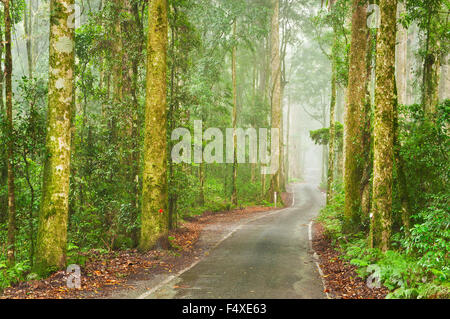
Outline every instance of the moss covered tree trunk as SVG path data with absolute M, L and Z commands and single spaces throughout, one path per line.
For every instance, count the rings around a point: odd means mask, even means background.
M 388 250 L 390 241 L 392 220 L 392 197 L 393 175 L 394 149 L 394 119 L 396 104 L 395 73 L 396 18 L 397 4 L 397 0 L 380 0 L 381 25 L 378 32 L 376 73 L 375 102 L 374 149 L 373 200 L 371 224 L 371 234 L 370 243 L 372 247 L 379 247 L 384 251 Z
M 13 126 L 12 103 L 12 66 L 11 43 L 11 25 L 10 4 L 10 0 L 4 0 L 4 7 L 5 31 L 5 78 L 6 100 L 7 126 L 7 134 L 8 138 L 7 149 L 7 165 L 8 187 L 8 219 L 7 252 L 8 264 L 11 265 L 15 263 L 15 244 L 16 222 L 15 192 L 14 175 L 14 149 Z
M 344 171 L 345 197 L 345 208 L 344 212 L 346 221 L 346 229 L 351 228 L 359 223 L 359 219 L 361 208 L 361 182 L 364 164 L 363 161 L 365 150 L 363 146 L 363 140 L 365 117 L 364 113 L 365 111 L 367 86 L 368 75 L 367 70 L 368 30 L 367 25 L 367 5 L 358 0 L 354 0 L 352 9 L 353 13 L 352 20 L 352 38 L 350 52 L 349 80 L 347 94 L 347 110 L 345 118 L 345 128 L 346 132 L 344 146 Z
M 160 236 L 167 237 L 168 225 L 168 201 L 166 141 L 166 67 L 168 31 L 167 4 L 166 0 L 157 0 L 149 2 L 149 22 L 147 55 L 146 98 L 144 144 L 144 156 L 141 225 L 140 249 L 144 251 L 150 249 L 157 243 Z
M 74 0 L 51 0 L 50 6 L 49 90 L 48 99 L 48 115 L 46 145 L 46 157 L 44 168 L 43 186 L 37 239 L 35 268 L 38 273 L 44 273 L 50 268 L 65 268 L 66 258 L 67 230 L 69 203 L 69 189 L 71 146 L 71 121 L 74 97 L 74 33 L 75 15 Z

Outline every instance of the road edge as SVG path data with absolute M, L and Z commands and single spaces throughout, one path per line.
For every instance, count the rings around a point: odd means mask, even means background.
M 314 249 L 312 243 L 313 239 L 312 232 L 312 227 L 315 221 L 311 221 L 308 226 L 309 242 L 311 251 L 313 252 L 313 256 L 314 262 L 318 270 L 324 289 L 324 291 L 327 297 L 327 299 L 333 299 L 327 291 L 325 279 L 324 281 L 324 274 L 322 269 L 319 263 L 319 259 L 320 260 L 318 255 Z

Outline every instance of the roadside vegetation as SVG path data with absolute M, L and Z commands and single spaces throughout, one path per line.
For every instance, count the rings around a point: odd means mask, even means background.
M 381 284 L 391 291 L 386 298 L 439 298 L 446 299 L 450 298 L 450 208 L 448 182 L 450 168 L 448 158 L 449 141 L 448 132 L 450 113 L 450 100 L 437 106 L 432 122 L 426 119 L 418 104 L 401 108 L 400 135 L 401 148 L 400 153 L 404 161 L 404 167 L 408 184 L 408 203 L 411 221 L 411 229 L 405 229 L 402 220 L 402 203 L 398 192 L 399 176 L 396 170 L 394 182 L 393 221 L 393 233 L 391 238 L 390 249 L 384 252 L 378 248 L 371 248 L 369 244 L 370 216 L 364 216 L 358 232 L 352 233 L 345 232 L 345 218 L 344 214 L 345 194 L 341 183 L 334 183 L 334 198 L 321 212 L 318 220 L 324 227 L 327 235 L 341 253 L 341 258 L 358 268 L 358 274 L 363 278 L 379 279 Z

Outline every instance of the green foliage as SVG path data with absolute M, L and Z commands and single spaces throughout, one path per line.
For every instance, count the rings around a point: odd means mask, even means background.
M 424 33 L 425 37 L 423 41 L 425 45 L 422 45 L 419 50 L 419 54 L 423 57 L 431 53 L 437 56 L 448 52 L 449 39 L 450 37 L 448 19 L 447 15 L 450 9 L 450 2 L 443 0 L 405 0 L 407 10 L 401 20 L 404 26 L 409 26 L 415 22 Z
M 178 245 L 175 243 L 175 237 L 171 236 L 168 236 L 168 240 L 171 248 L 175 250 L 181 250 L 182 248 Z
M 441 196 L 434 196 L 433 204 L 413 217 L 414 225 L 410 231 L 410 235 L 405 238 L 403 244 L 407 253 L 418 257 L 418 264 L 426 270 L 428 275 L 433 275 L 434 278 L 443 282 L 450 281 L 450 258 L 449 254 L 450 250 L 450 213 L 448 196 L 443 195 Z
M 317 145 L 327 145 L 329 144 L 330 136 L 330 128 L 323 128 L 318 130 L 312 131 L 310 131 L 310 137 L 314 142 Z M 335 129 L 336 133 L 335 136 L 337 144 L 337 148 L 341 153 L 343 149 L 344 137 L 344 127 L 341 123 L 337 122 L 336 123 Z
M 330 205 L 323 209 L 319 220 L 323 223 L 328 234 L 340 245 L 345 259 L 358 268 L 358 273 L 363 279 L 375 273 L 391 292 L 386 298 L 449 298 L 450 275 L 449 259 L 450 243 L 450 216 L 448 195 L 449 191 L 448 184 L 450 168 L 448 159 L 450 147 L 448 131 L 450 114 L 450 101 L 447 100 L 437 106 L 434 114 L 426 116 L 421 105 L 400 106 L 399 132 L 400 154 L 407 182 L 408 206 L 411 211 L 411 228 L 408 233 L 401 227 L 399 195 L 394 191 L 394 215 L 397 224 L 396 231 L 392 237 L 392 249 L 385 253 L 367 246 L 367 234 L 363 233 L 345 237 L 342 233 L 343 192 L 338 193 Z M 325 133 L 320 134 L 315 134 L 318 141 Z
M 342 184 L 338 183 L 333 183 L 333 189 L 334 195 L 331 200 L 329 204 L 322 209 L 318 218 L 318 221 L 321 222 L 324 227 L 326 234 L 336 243 L 343 239 L 346 236 L 343 234 L 344 212 L 344 207 L 345 197 L 343 189 Z
M 359 276 L 365 279 L 372 274 L 380 279 L 381 283 L 392 292 L 386 298 L 448 298 L 450 291 L 449 253 L 450 233 L 449 227 L 450 219 L 448 200 L 448 196 L 433 196 L 432 204 L 424 210 L 413 217 L 414 223 L 409 236 L 398 233 L 392 237 L 393 247 L 398 247 L 398 250 L 390 250 L 384 253 L 377 249 L 368 248 L 367 234 L 363 233 L 350 235 L 342 233 L 344 196 L 342 189 L 335 188 L 336 195 L 330 204 L 322 210 L 318 219 L 325 228 L 326 233 L 341 250 L 343 258 L 356 267 Z
M 0 259 L 0 291 L 5 288 L 9 286 L 17 283 L 26 279 L 27 274 L 31 268 L 29 261 L 24 261 L 16 263 L 13 267 L 7 267 L 5 261 Z
M 67 263 L 68 265 L 73 264 L 75 264 L 83 266 L 85 263 L 87 259 L 86 255 L 81 254 L 81 249 L 77 246 L 71 243 L 68 243 L 67 248 Z

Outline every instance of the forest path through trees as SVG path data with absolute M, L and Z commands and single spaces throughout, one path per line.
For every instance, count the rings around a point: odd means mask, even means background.
M 314 261 L 309 242 L 308 226 L 311 220 L 316 217 L 325 199 L 317 187 L 310 184 L 296 184 L 291 187 L 294 194 L 294 206 L 274 213 L 269 214 L 243 225 L 214 249 L 207 257 L 190 269 L 153 291 L 147 292 L 139 297 L 149 299 L 192 298 L 196 299 L 225 298 L 281 298 L 285 299 L 298 298 L 325 298 L 324 289 Z

